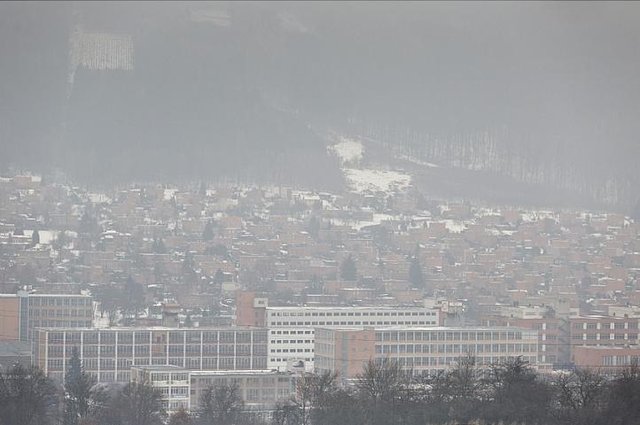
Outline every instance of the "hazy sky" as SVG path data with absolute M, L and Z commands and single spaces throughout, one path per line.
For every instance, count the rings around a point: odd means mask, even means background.
M 540 162 L 561 151 L 564 160 L 595 167 L 602 176 L 632 167 L 640 153 L 638 141 L 640 98 L 640 5 L 632 2 L 374 2 L 370 3 L 316 2 L 247 3 L 159 2 L 11 3 L 0 3 L 0 140 L 4 162 L 42 163 L 42 157 L 59 164 L 88 162 L 90 170 L 108 158 L 125 167 L 124 174 L 143 169 L 146 161 L 157 161 L 157 168 L 193 171 L 192 161 L 217 153 L 234 158 L 232 171 L 255 149 L 313 152 L 312 136 L 303 134 L 308 122 L 340 129 L 349 118 L 428 133 L 447 134 L 507 129 L 509 136 L 504 142 L 517 151 L 530 149 Z M 133 49 L 134 70 L 90 70 L 79 66 L 70 89 L 70 34 L 79 28 L 83 33 L 130 37 Z M 618 177 L 637 183 L 638 172 L 631 170 Z M 295 118 L 281 111 L 298 111 Z

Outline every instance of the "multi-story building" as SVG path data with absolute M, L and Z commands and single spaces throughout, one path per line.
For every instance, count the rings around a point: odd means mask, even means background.
M 638 328 L 639 318 L 626 315 L 618 316 L 601 316 L 597 315 L 585 316 L 575 315 L 575 316 L 548 314 L 546 308 L 534 307 L 511 307 L 502 309 L 501 314 L 482 318 L 481 324 L 487 326 L 509 326 L 537 330 L 539 337 L 539 363 L 547 363 L 561 368 L 568 367 L 573 361 L 574 352 L 577 347 L 588 346 L 624 346 L 638 344 Z
M 571 344 L 572 348 L 579 346 L 615 346 L 638 345 L 638 329 L 639 319 L 630 317 L 598 316 L 581 316 L 570 319 L 570 326 Z
M 31 293 L 24 291 L 20 291 L 16 294 L 0 294 L 0 340 L 14 340 L 29 341 L 35 328 L 39 327 L 58 328 L 91 328 L 93 320 L 93 297 L 86 294 L 51 294 Z
M 604 373 L 615 374 L 627 367 L 640 364 L 640 346 L 636 345 L 629 346 L 578 346 L 573 349 L 572 360 L 575 366 L 584 369 L 592 369 Z
M 296 395 L 296 375 L 290 372 L 281 372 L 269 370 L 239 370 L 235 371 L 193 371 L 189 373 L 190 381 L 190 410 L 198 409 L 203 392 L 208 388 L 223 385 L 237 385 L 245 409 L 258 413 L 264 413 L 273 410 L 277 403 L 290 400 Z
M 130 380 L 133 382 L 144 382 L 150 385 L 159 391 L 161 395 L 161 402 L 165 411 L 170 414 L 181 409 L 189 410 L 190 391 L 189 390 L 189 370 L 176 366 L 169 365 L 165 366 L 156 365 L 158 366 L 135 366 L 131 368 L 131 373 Z
M 272 411 L 277 403 L 289 400 L 296 394 L 295 375 L 292 373 L 267 370 L 192 371 L 175 366 L 137 366 L 131 368 L 131 381 L 144 381 L 150 384 L 161 392 L 163 406 L 169 414 L 182 408 L 188 411 L 198 410 L 203 393 L 209 388 L 224 386 L 237 386 L 238 394 L 243 402 L 244 409 L 260 414 Z
M 50 377 L 59 381 L 63 379 L 71 355 L 76 348 L 86 370 L 97 378 L 98 382 L 128 382 L 130 378 L 130 370 L 132 366 L 160 366 L 173 365 L 192 370 L 234 370 L 265 369 L 267 365 L 267 330 L 263 328 L 243 328 L 239 327 L 217 328 L 171 328 L 155 327 L 151 328 L 66 329 L 36 329 L 34 340 L 34 362 Z
M 380 327 L 385 326 L 416 326 L 420 327 L 437 326 L 439 322 L 438 310 L 429 308 L 403 307 L 266 307 L 265 325 L 269 330 L 269 349 L 268 368 L 282 370 L 286 370 L 289 363 L 297 361 L 304 361 L 307 370 L 312 370 L 314 363 L 314 336 L 316 328 L 348 328 L 366 326 Z
M 353 378 L 362 371 L 363 366 L 368 360 L 381 361 L 386 358 L 396 360 L 404 368 L 416 374 L 433 374 L 451 367 L 462 357 L 469 355 L 475 356 L 477 364 L 482 367 L 513 357 L 520 356 L 532 365 L 537 366 L 538 352 L 538 335 L 536 331 L 516 328 L 497 328 L 410 327 L 395 327 L 326 329 L 322 328 L 316 330 L 315 351 L 315 369 L 319 372 L 338 372 L 343 379 Z

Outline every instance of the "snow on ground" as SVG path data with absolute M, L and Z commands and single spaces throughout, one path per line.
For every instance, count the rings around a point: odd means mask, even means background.
M 459 233 L 463 232 L 467 228 L 464 222 L 463 221 L 447 219 L 448 220 L 443 220 L 445 224 L 446 229 L 450 232 L 453 233 Z
M 50 244 L 56 240 L 60 232 L 53 230 L 38 230 L 39 242 L 41 244 Z M 34 230 L 24 230 L 24 236 L 31 238 L 33 234 Z
M 362 160 L 364 152 L 364 146 L 360 141 L 340 136 L 339 138 L 339 142 L 333 145 L 327 147 L 328 151 L 334 153 L 340 160 L 341 164 L 358 164 Z
M 110 203 L 112 202 L 111 198 L 106 195 L 107 194 L 99 193 L 88 193 L 88 197 L 90 201 L 91 202 L 95 204 L 106 203 Z
M 330 221 L 332 225 L 341 226 L 349 226 L 353 229 L 358 231 L 365 227 L 369 226 L 378 225 L 385 221 L 390 221 L 398 218 L 393 215 L 374 213 L 371 221 L 365 220 L 360 221 L 356 220 L 331 219 Z
M 350 187 L 353 191 L 361 193 L 372 192 L 389 192 L 403 190 L 409 187 L 411 183 L 411 176 L 407 174 L 396 171 L 390 171 L 371 169 L 361 169 L 345 168 L 343 171 Z
M 171 200 L 178 191 L 177 189 L 164 189 L 164 200 Z
M 429 162 L 418 159 L 405 154 L 395 153 L 394 154 L 395 157 L 401 160 L 407 161 L 418 165 L 425 166 L 429 168 L 439 168 L 439 165 Z

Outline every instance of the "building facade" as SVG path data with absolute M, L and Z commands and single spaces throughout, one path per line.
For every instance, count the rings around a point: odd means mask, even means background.
M 295 374 L 266 370 L 204 371 L 192 371 L 175 366 L 138 366 L 131 369 L 131 381 L 146 382 L 159 390 L 162 396 L 163 406 L 168 413 L 172 413 L 182 408 L 188 411 L 197 411 L 200 405 L 201 398 L 207 389 L 225 386 L 236 386 L 245 410 L 260 414 L 267 414 L 273 410 L 277 403 L 288 401 L 296 395 L 296 379 Z
M 634 365 L 640 364 L 640 346 L 636 345 L 623 347 L 619 346 L 579 346 L 574 348 L 572 359 L 574 365 L 579 368 L 584 369 L 590 369 L 609 374 L 616 374 L 624 368 Z
M 12 340 L 31 341 L 33 330 L 38 327 L 59 328 L 91 328 L 93 321 L 93 297 L 86 294 L 51 294 L 29 293 L 25 291 L 20 291 L 16 294 L 0 294 L 0 340 Z
M 390 326 L 413 326 L 420 327 L 437 326 L 439 322 L 439 310 L 428 308 L 402 307 L 306 307 L 265 307 L 265 324 L 269 331 L 269 347 L 268 368 L 284 371 L 291 362 L 303 361 L 307 370 L 312 370 L 314 366 L 314 351 L 315 329 L 320 327 L 333 329 L 369 326 L 375 327 Z
M 336 372 L 344 379 L 352 378 L 362 371 L 363 366 L 368 360 L 381 361 L 386 358 L 398 361 L 401 366 L 415 374 L 424 374 L 431 375 L 450 368 L 462 357 L 473 354 L 479 367 L 485 367 L 512 357 L 521 357 L 535 367 L 538 363 L 538 335 L 536 331 L 516 328 L 498 328 L 408 327 L 331 329 L 324 328 L 316 329 L 315 352 L 315 369 L 319 372 Z
M 267 330 L 263 328 L 166 328 L 151 328 L 66 329 L 36 329 L 34 341 L 34 362 L 51 378 L 62 381 L 74 349 L 77 349 L 86 371 L 94 375 L 99 382 L 130 382 L 130 370 L 132 366 L 164 366 L 171 365 L 193 370 L 222 370 L 265 369 L 267 365 Z

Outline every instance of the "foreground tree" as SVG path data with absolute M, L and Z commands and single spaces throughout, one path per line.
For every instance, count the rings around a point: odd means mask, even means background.
M 132 382 L 128 384 L 111 399 L 109 409 L 109 425 L 162 425 L 165 423 L 166 415 L 161 402 L 161 393 L 146 382 Z
M 193 425 L 192 419 L 188 412 L 185 409 L 181 408 L 172 414 L 169 418 L 168 425 Z
M 102 401 L 99 392 L 94 389 L 96 382 L 95 378 L 85 372 L 78 354 L 78 350 L 74 347 L 65 378 L 65 388 L 64 425 L 78 425 L 95 415 L 102 406 Z
M 640 418 L 640 367 L 636 362 L 630 366 L 623 368 L 617 375 L 608 388 L 607 407 L 603 417 L 607 419 L 600 422 L 609 425 L 624 425 L 634 423 L 638 423 L 638 418 Z
M 221 385 L 207 388 L 203 393 L 200 399 L 200 407 L 197 414 L 199 425 L 228 425 L 235 424 L 239 417 L 243 406 L 243 403 L 238 385 Z
M 365 408 L 367 414 L 365 420 L 367 424 L 378 425 L 386 425 L 396 423 L 399 411 L 399 406 L 398 401 L 402 394 L 403 387 L 408 383 L 404 373 L 400 365 L 397 361 L 384 358 L 382 361 L 377 361 L 371 360 L 364 365 L 363 372 L 356 377 L 356 389 L 363 408 Z
M 578 369 L 569 373 L 564 373 L 557 376 L 553 383 L 555 389 L 558 402 L 557 410 L 555 416 L 560 423 L 567 424 L 583 425 L 596 424 L 602 415 L 606 400 L 605 395 L 607 391 L 607 380 L 605 376 L 597 372 L 588 370 Z
M 336 373 L 326 372 L 321 374 L 311 373 L 305 373 L 297 380 L 296 391 L 296 396 L 294 399 L 294 404 L 297 408 L 297 415 L 300 424 L 305 425 L 312 423 L 318 423 L 324 416 L 327 410 L 332 408 L 329 397 L 337 391 L 337 377 Z
M 24 367 L 20 365 L 16 365 L 0 376 L 0 425 L 47 425 L 57 423 L 59 398 L 53 382 L 37 367 Z
M 540 377 L 523 357 L 516 357 L 492 366 L 491 375 L 488 382 L 489 386 L 489 399 L 492 401 L 485 405 L 485 419 L 489 421 L 503 421 L 507 423 L 546 424 L 551 423 L 550 412 L 551 401 L 553 397 L 550 385 Z

